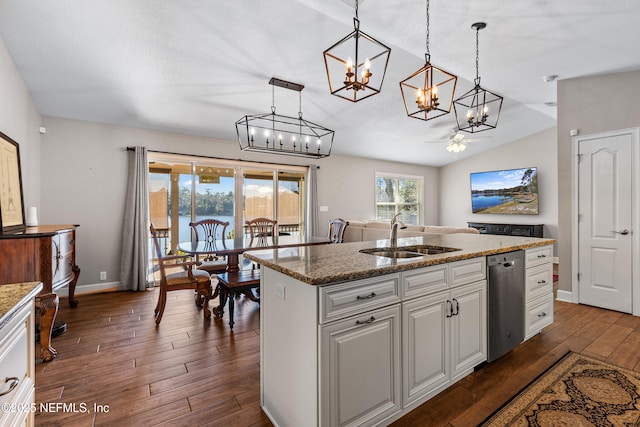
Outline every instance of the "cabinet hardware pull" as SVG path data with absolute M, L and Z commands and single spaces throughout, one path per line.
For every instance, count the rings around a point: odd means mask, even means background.
M 540 280 L 536 283 L 541 284 L 545 284 L 546 282 L 546 280 Z
M 538 317 L 545 317 L 546 315 L 546 313 L 544 312 L 540 313 L 539 312 Z
M 541 254 L 536 257 L 540 258 L 546 258 L 546 255 L 545 254 Z
M 6 377 L 5 379 L 5 383 L 12 382 L 8 390 L 5 391 L 0 393 L 0 397 L 8 394 L 14 390 L 17 386 L 21 380 L 17 377 Z
M 449 300 L 447 300 L 446 318 L 449 318 L 453 316 L 453 306 L 451 301 Z
M 372 298 L 376 296 L 376 294 L 375 292 L 371 292 L 371 294 L 363 297 L 364 296 L 357 296 L 357 300 L 364 300 Z
M 452 312 L 452 316 L 455 316 L 459 314 L 459 302 L 454 297 L 453 301 L 454 301 L 456 305 L 455 306 L 455 312 Z
M 375 317 L 373 316 L 371 316 L 369 320 L 363 321 L 357 320 L 356 323 L 358 325 L 369 324 L 375 321 Z

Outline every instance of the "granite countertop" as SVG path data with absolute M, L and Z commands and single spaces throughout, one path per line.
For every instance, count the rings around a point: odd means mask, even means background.
M 42 282 L 27 282 L 23 283 L 0 285 L 0 329 L 9 322 L 16 312 L 38 294 L 42 289 Z
M 311 285 L 322 285 L 360 279 L 439 264 L 528 248 L 555 244 L 555 239 L 460 233 L 458 234 L 436 234 L 419 237 L 398 238 L 398 247 L 417 245 L 429 245 L 461 249 L 458 251 L 418 257 L 397 259 L 381 257 L 359 252 L 362 249 L 389 247 L 390 240 L 383 240 L 301 247 L 284 248 L 271 250 L 248 251 L 243 254 L 244 257 Z

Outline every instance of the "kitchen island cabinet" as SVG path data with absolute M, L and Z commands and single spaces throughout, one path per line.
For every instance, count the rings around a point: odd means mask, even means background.
M 38 282 L 7 284 L 0 287 L 0 408 L 0 426 L 34 426 L 35 388 L 35 325 L 34 298 L 42 289 L 42 283 Z
M 550 239 L 519 238 L 475 235 L 399 239 L 398 245 L 433 245 L 460 249 L 452 252 L 407 259 L 392 259 L 359 252 L 372 246 L 384 248 L 388 241 L 350 243 L 310 248 L 291 248 L 247 253 L 248 258 L 261 264 L 261 406 L 273 423 L 279 426 L 340 426 L 387 425 L 470 373 L 486 359 L 486 255 L 553 243 Z

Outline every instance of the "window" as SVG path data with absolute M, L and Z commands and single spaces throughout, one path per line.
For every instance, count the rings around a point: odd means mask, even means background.
M 257 163 L 159 153 L 149 153 L 149 180 L 150 214 L 151 221 L 164 239 L 164 245 L 167 252 L 174 250 L 179 242 L 191 240 L 190 222 L 210 218 L 228 222 L 226 238 L 239 237 L 244 233 L 244 221 L 260 217 L 277 218 L 279 233 L 297 234 L 304 230 L 305 207 L 304 184 L 307 167 Z
M 423 177 L 411 176 L 392 174 L 376 173 L 376 219 L 382 219 L 391 220 L 397 213 L 401 214 L 399 218 L 403 223 L 417 225 L 423 223 Z

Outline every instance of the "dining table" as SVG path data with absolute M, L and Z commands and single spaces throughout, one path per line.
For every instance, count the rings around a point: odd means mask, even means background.
M 299 235 L 266 235 L 268 236 L 248 237 L 242 237 L 209 241 L 203 240 L 182 242 L 177 245 L 179 251 L 193 255 L 200 255 L 213 254 L 227 257 L 227 262 L 226 271 L 230 273 L 236 273 L 240 271 L 239 262 L 239 256 L 247 251 L 266 249 L 276 249 L 290 247 L 319 245 L 332 243 L 328 237 L 315 237 Z

